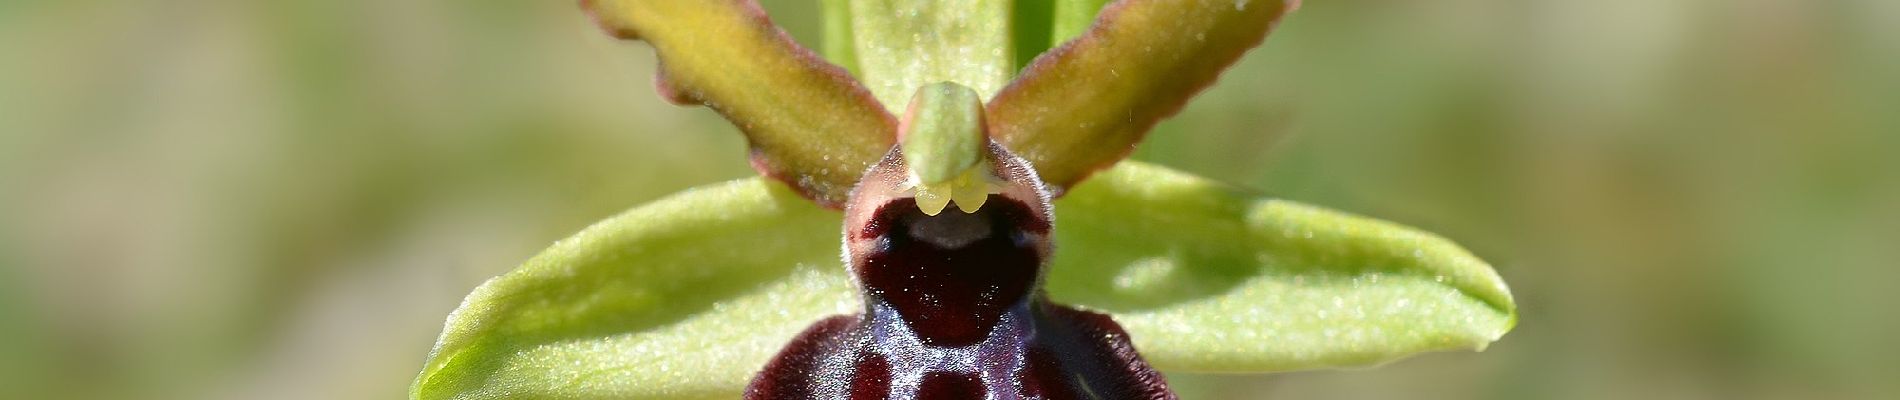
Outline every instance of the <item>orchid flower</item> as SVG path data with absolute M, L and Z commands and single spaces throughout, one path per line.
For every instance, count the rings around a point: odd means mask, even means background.
M 516 270 L 483 283 L 451 314 L 410 395 L 418 399 L 537 398 L 893 398 L 1174 398 L 1160 372 L 1257 373 L 1377 364 L 1420 352 L 1485 348 L 1515 325 L 1515 304 L 1491 266 L 1444 238 L 1392 223 L 1276 199 L 1159 166 L 1123 160 L 1153 125 L 1173 114 L 1266 36 L 1297 0 L 1066 0 L 1018 3 L 1005 0 L 826 0 L 826 57 L 795 44 L 752 0 L 583 0 L 581 7 L 612 35 L 648 43 L 659 57 L 658 92 L 677 103 L 706 105 L 734 123 L 749 139 L 751 165 L 764 176 L 696 188 L 613 216 L 557 243 Z

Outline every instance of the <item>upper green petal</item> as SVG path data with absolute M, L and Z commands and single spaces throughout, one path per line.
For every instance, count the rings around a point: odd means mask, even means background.
M 685 192 L 620 214 L 557 243 L 516 270 L 482 284 L 451 315 L 411 393 L 414 399 L 624 398 L 661 399 L 735 398 L 750 378 L 789 339 L 822 316 L 853 312 L 859 307 L 857 295 L 838 263 L 840 215 L 813 205 L 775 182 L 753 178 Z
M 768 19 L 752 0 L 583 0 L 583 7 L 604 28 L 623 38 L 643 40 L 653 46 L 661 62 L 661 74 L 656 80 L 662 93 L 677 102 L 704 104 L 726 117 L 745 133 L 753 148 L 753 164 L 760 172 L 785 181 L 822 205 L 840 206 L 861 174 L 894 145 L 896 119 L 844 70 L 800 46 Z
M 1488 264 L 1444 238 L 1404 226 L 1283 200 L 1260 199 L 1188 174 L 1134 162 L 1124 162 L 1077 187 L 1056 203 L 1056 256 L 1046 285 L 1054 300 L 1110 313 L 1130 334 L 1138 350 L 1158 369 L 1171 371 L 1262 372 L 1375 364 L 1423 351 L 1481 349 L 1508 331 L 1515 323 L 1515 305 L 1503 281 Z
M 1017 78 L 993 97 L 987 108 L 994 138 L 1033 164 L 1044 179 L 1058 192 L 1092 173 L 1124 158 L 1155 123 L 1178 112 L 1189 99 L 1211 83 L 1245 52 L 1260 43 L 1271 28 L 1298 1 L 1280 0 L 1123 0 L 1108 5 L 1085 34 L 1039 56 Z M 1072 7 L 1086 7 L 1083 1 Z

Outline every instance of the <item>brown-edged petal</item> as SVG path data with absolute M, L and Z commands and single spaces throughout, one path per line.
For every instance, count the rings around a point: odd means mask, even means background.
M 1014 152 L 1030 161 L 1056 193 L 1127 155 L 1153 124 L 1178 112 L 1188 99 L 1210 84 L 1245 52 L 1257 45 L 1284 14 L 1297 6 L 1298 0 L 1124 0 L 1108 5 L 1084 35 L 1038 57 L 1017 78 L 994 97 L 987 108 L 993 136 Z
M 662 68 L 656 80 L 663 95 L 680 104 L 703 104 L 719 112 L 745 133 L 751 143 L 753 166 L 760 172 L 791 184 L 806 196 L 829 208 L 839 208 L 860 175 L 894 145 L 896 119 L 844 70 L 798 44 L 772 23 L 753 0 L 582 0 L 582 7 L 605 29 L 619 38 L 641 40 L 654 46 Z

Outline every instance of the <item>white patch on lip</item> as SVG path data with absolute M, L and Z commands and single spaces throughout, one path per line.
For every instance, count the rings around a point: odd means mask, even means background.
M 992 225 L 987 213 L 966 214 L 962 213 L 943 213 L 936 216 L 923 216 L 910 218 L 906 222 L 908 233 L 913 238 L 936 246 L 943 249 L 958 249 L 989 236 L 992 230 Z
M 877 310 L 869 314 L 870 334 L 864 339 L 876 343 L 868 351 L 886 357 L 889 367 L 891 393 L 889 398 L 895 400 L 914 400 L 925 376 L 933 372 L 974 372 L 982 386 L 989 390 L 985 399 L 1017 399 L 1015 391 L 1001 388 L 1016 388 L 1017 373 L 1027 367 L 1027 348 L 1029 339 L 1036 336 L 1036 326 L 1029 320 L 1028 302 L 1025 298 L 1004 313 L 981 342 L 961 347 L 942 347 L 924 344 L 896 310 L 885 303 L 879 302 L 873 305 Z M 825 398 L 846 398 L 842 395 Z

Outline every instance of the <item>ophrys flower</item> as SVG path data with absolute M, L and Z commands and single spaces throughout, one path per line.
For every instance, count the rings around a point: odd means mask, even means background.
M 412 393 L 417 398 L 732 398 L 752 383 L 755 393 L 821 397 L 856 391 L 859 376 L 882 376 L 868 393 L 902 398 L 976 387 L 993 396 L 1080 394 L 1109 398 L 1167 396 L 1145 363 L 1163 371 L 1258 372 L 1374 363 L 1421 351 L 1482 347 L 1508 330 L 1516 317 L 1509 293 L 1489 266 L 1440 237 L 1396 225 L 1251 194 L 1159 167 L 1121 160 L 1149 128 L 1174 112 L 1262 38 L 1291 5 L 1283 2 L 1126 0 L 1107 5 L 1089 25 L 1061 15 L 1096 15 L 1091 1 L 1057 1 L 1054 46 L 1017 71 L 1013 57 L 1029 42 L 1010 15 L 1026 6 L 1005 1 L 827 2 L 834 21 L 832 63 L 792 42 L 750 1 L 597 0 L 584 5 L 609 32 L 649 43 L 661 57 L 660 92 L 678 102 L 707 104 L 748 135 L 754 167 L 767 176 L 689 191 L 604 220 L 474 291 L 449 321 Z M 950 249 L 980 249 L 946 259 L 986 261 L 929 263 Z M 901 256 L 904 239 L 924 255 Z

